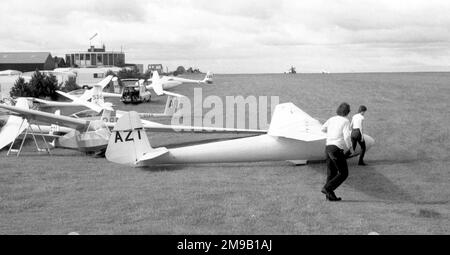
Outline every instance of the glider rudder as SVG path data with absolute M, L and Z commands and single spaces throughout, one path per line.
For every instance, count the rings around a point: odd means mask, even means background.
M 151 151 L 152 149 L 141 121 L 137 112 L 132 111 L 126 113 L 118 119 L 118 120 L 112 131 L 105 155 L 108 160 L 117 163 L 122 164 L 135 165 L 138 160 L 145 154 Z

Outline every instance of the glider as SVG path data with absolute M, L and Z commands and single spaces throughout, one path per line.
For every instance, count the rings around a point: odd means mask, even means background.
M 194 80 L 176 77 L 170 76 L 164 76 L 160 77 L 158 72 L 154 71 L 150 80 L 152 84 L 145 86 L 149 90 L 153 90 L 158 96 L 165 95 L 182 96 L 182 95 L 167 91 L 167 90 L 178 86 L 184 83 L 210 84 L 213 82 L 212 78 L 213 76 L 211 72 L 208 72 L 203 80 Z
M 121 117 L 113 128 L 105 155 L 108 161 L 133 166 L 147 166 L 171 164 L 206 163 L 248 162 L 269 161 L 280 161 L 284 160 L 296 162 L 303 162 L 326 159 L 324 154 L 326 134 L 322 132 L 320 122 L 316 120 L 291 103 L 284 103 L 276 106 L 267 134 L 189 146 L 183 146 L 169 149 L 165 147 L 152 148 L 145 131 L 145 127 L 136 112 L 128 112 Z M 368 149 L 374 144 L 374 139 L 366 134 L 364 138 Z M 359 146 L 353 156 L 359 155 L 360 151 Z
M 79 92 L 77 91 L 66 93 L 61 91 L 57 91 L 57 93 L 63 96 L 72 100 L 72 102 L 64 102 L 50 101 L 36 98 L 32 98 L 32 102 L 37 102 L 41 104 L 41 106 L 55 107 L 78 106 L 84 106 L 91 109 L 95 110 L 97 112 L 101 112 L 104 108 L 112 110 L 112 104 L 104 101 L 104 97 L 115 97 L 120 98 L 122 94 L 103 92 L 103 90 L 115 77 L 109 74 L 105 79 L 94 85 L 91 89 L 83 90 L 84 92 L 81 96 L 77 96 L 73 93 Z
M 116 117 L 119 118 L 123 115 L 127 115 L 129 112 L 103 110 L 101 117 L 95 117 L 90 119 L 71 116 L 64 116 L 57 114 L 39 111 L 22 107 L 0 104 L 0 107 L 11 112 L 14 122 L 9 125 L 5 125 L 7 131 L 3 134 L 4 128 L 0 134 L 0 144 L 7 145 L 16 139 L 24 130 L 19 123 L 41 122 L 53 125 L 51 126 L 45 126 L 37 125 L 38 128 L 32 130 L 42 130 L 42 132 L 50 130 L 57 130 L 60 135 L 50 134 L 46 135 L 55 138 L 52 144 L 55 147 L 59 147 L 78 150 L 88 152 L 96 152 L 106 149 L 111 132 L 110 131 L 116 124 Z M 224 128 L 171 125 L 167 125 L 147 120 L 139 120 L 141 125 L 150 131 L 157 132 L 198 132 L 219 133 L 256 134 L 266 133 L 267 131 L 263 130 Z M 163 115 L 170 114 L 173 108 L 170 106 Z M 115 117 L 110 114 L 115 114 Z M 17 101 L 23 101 L 23 99 Z

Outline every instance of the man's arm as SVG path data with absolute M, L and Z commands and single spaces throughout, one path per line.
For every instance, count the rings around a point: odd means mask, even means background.
M 321 131 L 323 132 L 327 132 L 328 124 L 329 121 L 327 120 L 322 126 Z
M 350 122 L 347 120 L 344 125 L 343 128 L 342 133 L 343 131 L 343 136 L 345 143 L 347 147 L 348 148 L 346 149 L 351 151 L 352 147 L 351 136 L 350 126 Z
M 361 141 L 364 141 L 363 128 L 364 124 L 363 126 L 364 122 L 364 117 L 362 117 L 361 120 L 361 126 L 360 130 L 361 134 Z

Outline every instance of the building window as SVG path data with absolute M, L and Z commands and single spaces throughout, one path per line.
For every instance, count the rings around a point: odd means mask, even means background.
M 91 65 L 95 66 L 96 64 L 96 54 L 91 54 Z
M 104 78 L 104 73 L 94 73 L 93 76 L 95 78 Z
M 113 66 L 113 54 L 108 54 L 108 65 Z
M 90 54 L 86 54 L 86 60 L 88 60 L 89 62 L 90 58 Z
M 84 54 L 80 54 L 80 60 L 84 60 Z
M 99 64 L 103 62 L 102 59 L 102 54 L 97 54 L 97 63 Z

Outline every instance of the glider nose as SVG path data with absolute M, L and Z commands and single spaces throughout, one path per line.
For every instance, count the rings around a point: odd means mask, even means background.
M 374 145 L 375 141 L 372 137 L 364 134 L 364 138 L 366 146 L 366 150 L 368 150 Z

